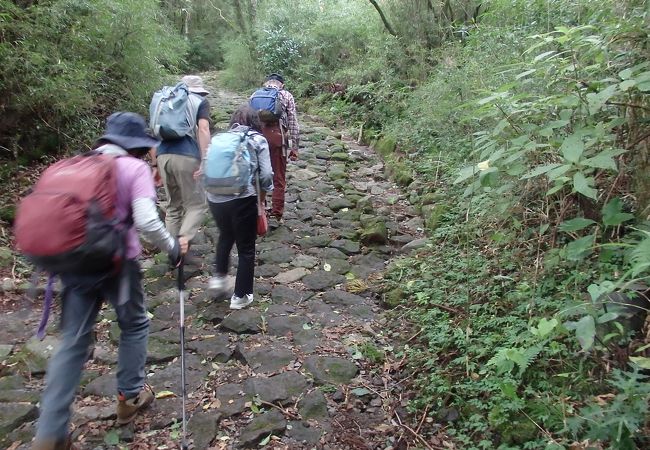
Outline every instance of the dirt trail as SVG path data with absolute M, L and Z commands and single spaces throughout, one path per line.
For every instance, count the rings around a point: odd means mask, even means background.
M 378 298 L 384 270 L 391 257 L 405 244 L 417 246 L 423 225 L 393 184 L 384 178 L 382 161 L 372 150 L 341 137 L 340 133 L 301 115 L 302 137 L 300 160 L 289 165 L 285 222 L 257 242 L 255 301 L 250 308 L 232 313 L 225 298 L 212 299 L 204 292 L 211 269 L 218 232 L 211 219 L 207 219 L 185 269 L 189 297 L 186 303 L 186 322 L 189 429 L 194 448 L 382 449 L 405 448 L 415 437 L 398 423 L 405 418 L 401 387 L 393 378 L 400 364 L 395 359 L 396 345 L 387 334 L 388 324 Z M 117 328 L 112 311 L 106 307 L 101 314 L 94 357 L 88 364 L 83 387 L 75 405 L 74 434 L 81 449 L 115 448 L 118 438 L 127 439 L 119 445 L 133 449 L 178 447 L 181 405 L 177 291 L 163 255 L 143 259 L 149 310 L 152 316 L 147 378 L 160 397 L 129 431 L 113 429 Z M 21 309 L 0 319 L 0 443 L 22 449 L 31 438 L 45 361 L 56 345 L 55 317 L 51 322 L 49 337 L 40 343 L 30 339 L 41 308 L 24 303 Z M 244 99 L 218 89 L 213 78 L 207 77 L 213 109 L 223 121 Z

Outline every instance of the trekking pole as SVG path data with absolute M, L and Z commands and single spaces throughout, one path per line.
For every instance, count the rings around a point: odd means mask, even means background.
M 178 283 L 180 316 L 179 320 L 180 326 L 181 363 L 181 383 L 182 405 L 182 431 L 181 450 L 188 450 L 187 438 L 186 407 L 186 385 L 185 362 L 185 324 L 184 301 L 184 281 L 183 268 L 184 262 L 182 258 L 180 264 L 178 267 Z

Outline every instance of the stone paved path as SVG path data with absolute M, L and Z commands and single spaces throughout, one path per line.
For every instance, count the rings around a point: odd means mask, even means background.
M 231 312 L 225 297 L 212 299 L 204 291 L 210 273 L 218 231 L 210 218 L 198 237 L 186 269 L 187 283 L 186 323 L 189 426 L 194 448 L 395 449 L 400 431 L 394 418 L 395 405 L 400 408 L 400 387 L 390 383 L 393 344 L 388 337 L 380 300 L 381 276 L 392 254 L 404 245 L 415 246 L 420 243 L 422 222 L 406 205 L 399 191 L 384 178 L 382 163 L 373 151 L 341 137 L 341 133 L 323 127 L 308 117 L 301 117 L 302 137 L 300 160 L 289 165 L 286 222 L 258 241 L 254 304 L 248 309 Z M 178 295 L 173 274 L 167 274 L 164 256 L 153 256 L 143 259 L 149 310 L 152 318 L 148 362 L 148 380 L 160 396 L 149 411 L 135 422 L 133 429 L 119 430 L 122 439 L 134 441 L 127 448 L 177 448 L 181 407 L 178 320 Z M 33 307 L 26 300 L 22 307 L 0 319 L 0 446 L 23 449 L 31 438 L 46 359 L 56 346 L 55 318 L 51 320 L 49 337 L 41 343 L 30 339 L 40 312 L 40 303 Z M 110 308 L 101 312 L 94 357 L 89 361 L 75 409 L 75 438 L 82 449 L 113 448 L 119 433 L 113 427 L 116 349 L 119 332 Z M 221 129 L 242 98 L 215 89 L 210 98 Z

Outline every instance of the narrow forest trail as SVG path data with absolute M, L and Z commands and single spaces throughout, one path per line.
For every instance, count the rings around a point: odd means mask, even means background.
M 185 270 L 187 280 L 186 323 L 189 429 L 194 448 L 379 449 L 404 448 L 416 438 L 398 423 L 406 418 L 401 384 L 392 378 L 400 363 L 393 357 L 398 345 L 389 338 L 387 319 L 378 299 L 383 272 L 390 260 L 406 243 L 415 247 L 422 242 L 422 222 L 395 186 L 384 177 L 382 161 L 371 149 L 361 146 L 305 116 L 300 116 L 302 135 L 300 160 L 289 165 L 285 223 L 257 241 L 256 294 L 252 307 L 232 312 L 225 298 L 211 299 L 205 291 L 212 264 L 218 231 L 210 218 L 198 238 Z M 149 311 L 152 315 L 148 362 L 148 381 L 160 396 L 150 410 L 137 419 L 132 430 L 121 430 L 124 448 L 178 448 L 181 415 L 178 316 L 178 295 L 173 274 L 168 273 L 164 258 L 152 256 L 143 260 Z M 0 444 L 24 449 L 32 434 L 45 359 L 56 345 L 56 317 L 51 320 L 49 337 L 40 343 L 30 339 L 41 308 L 24 303 L 24 308 L 0 319 L 0 359 L 2 366 L 0 392 Z M 88 364 L 73 418 L 77 445 L 84 449 L 114 448 L 118 435 L 113 427 L 115 383 L 116 344 L 119 333 L 111 308 L 103 309 L 100 320 L 94 357 Z M 215 128 L 223 129 L 231 112 L 246 99 L 218 89 L 213 78 L 206 76 L 212 108 L 222 120 Z

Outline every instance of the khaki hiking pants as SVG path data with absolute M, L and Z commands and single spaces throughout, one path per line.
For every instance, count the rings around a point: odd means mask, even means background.
M 174 236 L 184 236 L 191 241 L 196 235 L 199 228 L 204 222 L 208 210 L 204 191 L 199 180 L 195 180 L 193 175 L 200 165 L 200 161 L 192 157 L 173 154 L 164 154 L 157 157 L 158 167 L 167 196 L 165 221 L 167 229 Z

